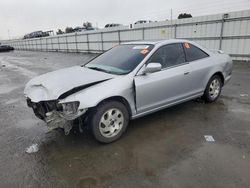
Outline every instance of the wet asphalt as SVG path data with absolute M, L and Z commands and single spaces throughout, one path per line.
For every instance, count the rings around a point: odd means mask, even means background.
M 130 122 L 130 126 L 122 138 L 114 143 L 106 145 L 96 142 L 88 129 L 81 133 L 74 131 L 66 137 L 63 132 L 57 131 L 48 132 L 44 122 L 36 118 L 31 110 L 27 107 L 23 92 L 24 86 L 31 78 L 44 73 L 66 67 L 84 64 L 95 55 L 15 51 L 8 53 L 0 53 L 0 188 L 25 187 L 101 187 L 161 187 L 178 188 L 185 187 L 196 188 L 226 187 L 224 188 L 250 187 L 250 63 L 238 62 L 234 65 L 233 77 L 229 84 L 224 87 L 222 94 L 218 101 L 212 104 L 206 104 L 201 100 L 190 101 Z M 26 153 L 25 149 L 33 144 L 39 144 L 39 151 L 31 154 Z M 203 135 L 212 135 L 216 142 L 207 142 Z

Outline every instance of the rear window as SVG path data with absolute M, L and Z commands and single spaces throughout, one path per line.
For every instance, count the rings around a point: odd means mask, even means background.
M 188 62 L 194 61 L 196 60 L 205 58 L 209 56 L 209 55 L 199 48 L 189 43 L 183 43 L 183 46 L 185 50 L 186 58 Z

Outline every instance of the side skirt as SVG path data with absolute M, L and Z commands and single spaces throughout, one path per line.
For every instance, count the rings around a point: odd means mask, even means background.
M 175 102 L 164 105 L 150 110 L 137 114 L 131 117 L 131 119 L 135 119 L 149 114 L 153 113 L 166 108 L 179 104 L 184 102 L 189 101 L 196 98 L 200 97 L 204 94 L 203 93 L 202 91 L 201 93 L 199 93 L 195 95 L 189 97 Z

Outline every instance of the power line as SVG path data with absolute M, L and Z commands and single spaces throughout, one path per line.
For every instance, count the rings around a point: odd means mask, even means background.
M 195 3 L 193 3 L 188 5 L 182 6 L 179 8 L 174 8 L 173 6 L 173 11 L 175 12 L 179 12 L 178 14 L 182 12 L 186 12 L 188 11 L 192 13 L 193 14 L 198 14 L 197 16 L 202 13 L 207 12 L 212 9 L 222 9 L 223 6 L 223 12 L 225 12 L 225 9 L 230 9 L 230 11 L 237 10 L 237 7 L 240 6 L 242 7 L 242 3 L 249 4 L 250 7 L 250 2 L 245 0 L 235 2 L 235 1 L 230 2 L 226 1 L 218 2 L 211 2 L 204 4 L 205 3 L 201 4 L 199 3 L 194 6 L 189 6 Z M 166 15 L 166 17 L 169 13 L 170 9 L 164 9 L 166 10 L 155 11 L 144 14 L 144 16 L 146 15 L 150 17 L 155 16 L 161 16 Z M 220 12 L 222 12 L 221 10 Z M 210 14 L 212 14 L 211 12 Z M 247 5 L 246 6 L 247 8 Z
M 192 9 L 201 9 L 203 10 L 208 7 L 216 7 L 221 8 L 227 5 L 237 4 L 242 5 L 242 3 L 246 3 L 246 5 L 250 5 L 250 2 L 246 0 L 239 0 L 237 1 L 233 0 L 230 2 L 228 2 L 228 0 L 226 1 L 221 1 L 217 2 L 219 1 L 213 2 L 214 1 L 210 2 L 212 1 L 206 3 L 202 2 L 201 4 L 200 0 L 198 4 L 197 2 L 195 3 L 191 3 L 187 5 L 186 5 L 177 6 L 182 8 L 178 8 L 173 6 L 172 8 L 176 10 L 183 10 L 188 8 L 189 10 L 192 7 L 196 7 Z M 150 12 L 147 13 L 150 14 L 165 12 L 169 11 L 171 9 L 163 9 L 161 10 Z

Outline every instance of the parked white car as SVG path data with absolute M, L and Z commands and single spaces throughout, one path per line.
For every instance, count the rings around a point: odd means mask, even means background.
M 185 40 L 163 40 L 161 41 L 154 41 L 132 42 L 119 45 L 95 58 L 85 65 L 62 69 L 39 76 L 29 81 L 25 88 L 24 93 L 27 98 L 28 106 L 32 108 L 36 116 L 45 121 L 50 129 L 60 128 L 64 128 L 66 133 L 69 133 L 74 120 L 81 120 L 80 122 L 90 125 L 97 140 L 104 143 L 109 143 L 115 141 L 121 136 L 128 126 L 129 120 L 144 116 L 157 111 L 195 98 L 202 97 L 207 102 L 213 102 L 217 100 L 220 95 L 222 87 L 230 80 L 232 72 L 232 61 L 229 56 L 220 51 L 210 51 L 193 42 Z
M 140 20 L 134 23 L 135 25 L 140 24 L 152 23 L 154 21 L 148 20 Z

